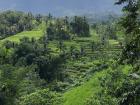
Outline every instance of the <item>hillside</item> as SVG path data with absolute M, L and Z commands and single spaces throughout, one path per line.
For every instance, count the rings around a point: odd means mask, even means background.
M 46 16 L 41 14 L 36 14 L 13 11 L 5 11 L 0 14 L 0 85 L 0 105 L 139 105 L 140 103 L 139 97 L 140 89 L 140 55 L 139 57 L 140 49 L 140 35 L 138 15 L 140 8 L 138 8 L 139 0 L 134 3 L 129 2 L 123 10 L 129 14 L 125 14 L 122 19 L 114 14 L 106 15 L 97 21 L 95 18 L 83 16 L 63 17 L 54 17 L 50 14 Z M 127 3 L 127 0 L 121 1 L 121 0 L 115 3 L 119 5 L 125 2 Z
M 60 69 L 62 69 L 66 68 L 65 73 L 65 75 L 68 75 L 67 80 L 64 80 L 64 84 L 65 83 L 68 85 L 64 88 L 63 89 L 67 92 L 64 92 L 63 96 L 65 101 L 64 104 L 65 105 L 84 105 L 84 104 L 88 97 L 89 97 L 99 91 L 100 91 L 100 86 L 98 78 L 103 76 L 105 75 L 107 71 L 106 68 L 104 71 L 104 62 L 100 60 L 103 58 L 99 58 L 103 55 L 103 53 L 108 55 L 109 59 L 113 52 L 114 51 L 120 51 L 120 49 L 118 49 L 119 45 L 117 40 L 111 40 L 109 41 L 110 47 L 110 51 L 109 51 L 105 48 L 98 49 L 97 51 L 92 51 L 91 48 L 91 44 L 94 40 L 94 42 L 98 42 L 99 40 L 99 38 L 97 34 L 94 30 L 91 30 L 90 33 L 91 36 L 89 37 L 78 37 L 73 40 L 69 41 L 70 40 L 66 41 L 63 42 L 67 49 L 68 49 L 72 46 L 74 46 L 79 50 L 82 48 L 80 47 L 84 45 L 84 56 L 79 58 L 76 60 L 71 59 L 71 58 L 66 60 L 66 63 L 62 64 L 62 66 L 60 66 Z M 27 31 L 23 32 L 17 34 L 1 40 L 1 43 L 3 43 L 8 40 L 8 41 L 17 42 L 19 43 L 21 39 L 25 37 L 38 39 L 43 36 L 44 32 L 44 27 L 46 27 L 44 23 L 42 23 L 38 28 L 31 31 Z M 48 46 L 51 50 L 52 54 L 56 55 L 61 52 L 59 49 L 58 45 L 59 41 L 50 41 Z M 102 67 L 103 65 L 103 69 Z
M 8 37 L 2 40 L 0 40 L 0 43 L 4 43 L 6 41 L 19 42 L 20 40 L 21 39 L 25 37 L 27 37 L 31 39 L 32 38 L 38 39 L 44 35 L 44 30 L 46 27 L 46 25 L 43 21 L 37 28 L 30 31 L 26 31 L 18 33 L 15 35 L 11 35 Z

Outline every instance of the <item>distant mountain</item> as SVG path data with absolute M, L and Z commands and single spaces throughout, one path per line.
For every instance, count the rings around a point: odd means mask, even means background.
M 103 21 L 106 22 L 104 21 L 109 21 L 109 19 L 117 19 L 123 14 L 119 14 L 112 12 L 106 12 L 104 13 L 100 13 L 90 14 L 86 14 L 82 15 L 87 17 L 86 18 L 88 19 L 88 21 L 90 24 L 99 22 Z
M 119 14 L 121 13 L 121 8 L 119 6 L 115 6 L 114 4 L 115 0 L 0 0 L 0 9 L 1 11 L 6 10 L 17 10 L 29 12 L 32 12 L 36 14 L 38 13 L 45 14 L 51 13 L 55 16 L 62 16 L 66 15 L 71 16 L 76 15 L 89 14 L 104 13 L 109 12 L 113 12 Z

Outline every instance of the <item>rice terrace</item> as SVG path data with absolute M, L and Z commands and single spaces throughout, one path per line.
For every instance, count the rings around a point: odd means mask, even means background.
M 65 0 L 1 0 L 0 3 L 0 105 L 140 105 L 140 0 Z

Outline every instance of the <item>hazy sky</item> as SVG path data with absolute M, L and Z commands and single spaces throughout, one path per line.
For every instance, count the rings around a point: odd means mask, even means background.
M 56 16 L 70 15 L 87 14 L 111 12 L 120 13 L 121 8 L 119 6 L 115 6 L 114 4 L 115 0 L 0 0 L 0 9 L 1 11 L 6 10 L 12 9 L 13 10 L 17 10 L 29 12 L 45 14 L 48 14 L 49 12 Z

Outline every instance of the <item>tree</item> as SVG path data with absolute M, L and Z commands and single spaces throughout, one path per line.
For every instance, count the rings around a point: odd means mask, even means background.
M 63 58 L 60 56 L 53 56 L 49 55 L 47 56 L 40 56 L 35 59 L 35 61 L 38 67 L 38 71 L 40 78 L 47 80 L 49 82 L 54 81 L 52 80 L 59 79 L 56 77 L 58 77 L 61 72 L 62 71 L 57 68 L 64 62 L 64 58 Z
M 17 87 L 16 82 L 14 78 L 13 71 L 15 68 L 10 65 L 3 65 L 5 66 L 1 66 L 0 68 L 2 71 L 1 70 L 0 81 L 0 94 L 2 94 L 4 99 L 3 101 L 5 104 L 6 105 L 14 104 L 15 94 L 16 96 L 16 91 Z
M 0 68 L 1 71 L 0 76 L 0 101 L 2 100 L 3 103 L 4 104 L 0 103 L 2 105 L 20 105 L 18 104 L 17 103 L 17 98 L 18 100 L 20 96 L 21 97 L 25 95 L 29 94 L 42 87 L 42 84 L 44 84 L 44 81 L 40 79 L 38 75 L 35 70 L 36 68 L 37 67 L 33 65 L 26 67 L 16 67 L 9 64 L 5 65 L 1 65 Z
M 63 52 L 64 45 L 63 41 L 60 40 L 58 44 L 58 46 L 61 52 L 62 50 Z
M 46 32 L 49 40 L 53 40 L 55 36 L 55 32 L 56 34 L 55 29 L 55 28 L 53 24 L 51 22 L 49 26 L 46 30 Z
M 78 36 L 89 36 L 90 34 L 89 30 L 90 32 L 89 27 L 89 25 L 85 17 L 81 17 L 75 16 L 73 20 L 70 24 L 72 28 L 72 32 Z
M 51 20 L 53 17 L 50 12 L 48 15 L 48 19 Z
M 35 18 L 36 18 L 37 22 L 41 23 L 42 21 L 42 15 L 41 14 L 37 14 Z
M 91 48 L 92 52 L 95 50 L 96 46 L 94 41 L 92 42 L 91 43 Z
M 75 48 L 74 46 L 70 46 L 70 51 L 71 57 L 73 55 Z
M 59 19 L 57 19 L 55 23 L 55 24 L 50 23 L 49 27 L 47 27 L 46 32 L 49 40 L 69 40 L 71 38 L 70 35 L 68 27 L 67 29 L 67 24 L 65 24 L 65 20 Z
M 81 56 L 85 55 L 85 48 L 86 47 L 82 46 L 80 48 L 80 54 Z
M 122 19 L 121 23 L 124 28 L 125 28 L 126 38 L 125 37 L 126 44 L 124 49 L 122 53 L 122 57 L 121 61 L 128 60 L 128 63 L 132 63 L 139 59 L 140 57 L 139 55 L 140 51 L 140 36 L 139 32 L 140 34 L 140 28 L 139 30 L 140 25 L 139 14 L 138 14 L 140 11 L 140 7 L 139 3 L 140 1 L 138 0 L 120 0 L 115 4 L 120 4 L 127 3 L 126 7 L 125 5 L 123 9 L 125 15 Z
M 123 9 L 125 15 L 122 19 L 121 23 L 122 25 L 125 29 L 126 39 L 125 37 L 126 42 L 125 47 L 123 50 L 121 59 L 123 60 L 121 61 L 127 60 L 127 63 L 131 64 L 133 66 L 127 67 L 124 69 L 129 69 L 129 73 L 128 74 L 123 72 L 122 70 L 123 70 L 122 65 L 120 66 L 117 64 L 113 65 L 113 67 L 112 69 L 105 78 L 101 78 L 101 86 L 104 87 L 103 90 L 102 94 L 104 93 L 112 96 L 112 100 L 113 98 L 117 99 L 119 105 L 139 105 L 140 101 L 139 99 L 140 95 L 140 88 L 139 86 L 140 82 L 140 77 L 138 74 L 140 70 L 139 67 L 140 66 L 136 64 L 139 63 L 140 57 L 138 53 L 140 52 L 140 34 L 139 25 L 140 22 L 138 18 L 139 18 L 139 14 L 138 16 L 140 6 L 139 5 L 140 0 L 117 0 L 119 1 L 115 4 L 121 4 L 125 3 L 126 4 Z
M 13 35 L 25 30 L 30 30 L 34 28 L 33 22 L 32 21 L 34 18 L 34 16 L 30 13 L 27 14 L 22 12 L 14 11 L 4 11 L 6 12 L 1 12 L 0 15 L 0 34 L 1 38 L 4 38 L 8 36 Z
M 20 97 L 19 101 L 19 105 L 62 105 L 62 102 L 61 95 L 54 92 L 52 92 L 47 89 L 41 89 L 43 90 L 38 90 L 33 93 Z

